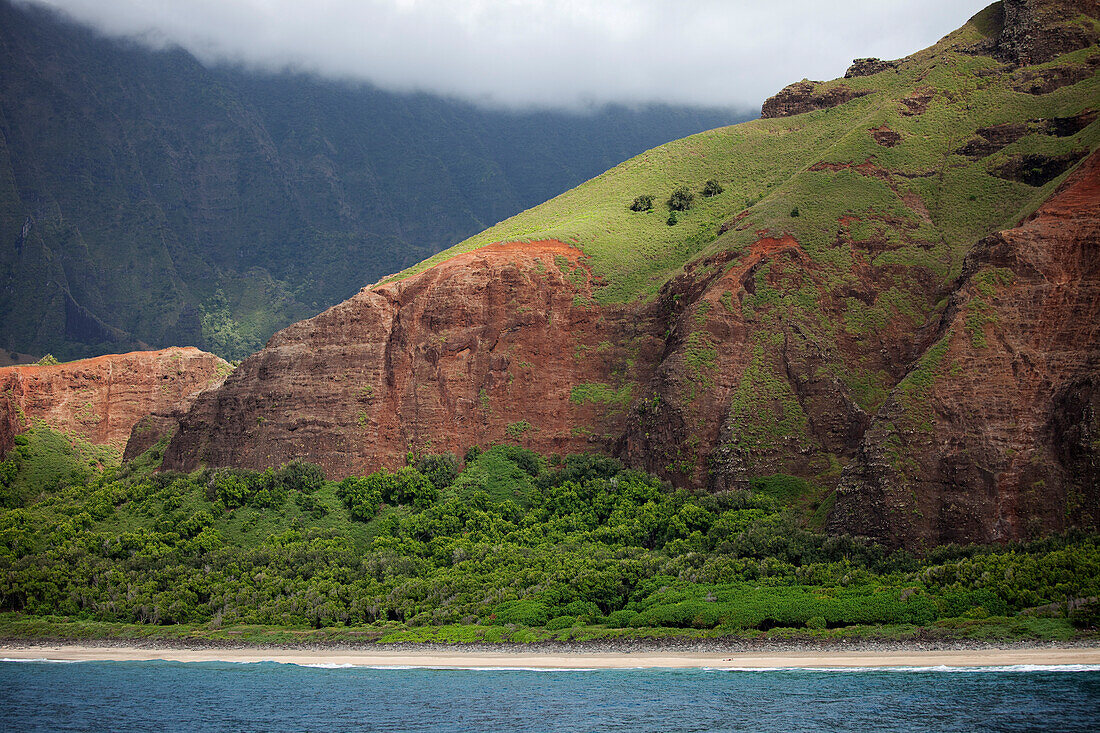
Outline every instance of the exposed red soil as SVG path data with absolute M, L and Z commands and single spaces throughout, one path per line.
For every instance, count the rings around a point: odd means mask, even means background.
M 903 137 L 884 123 L 876 128 L 871 128 L 869 131 L 876 143 L 885 147 L 893 147 L 899 144 Z
M 898 109 L 901 114 L 907 116 L 916 116 L 924 113 L 935 96 L 935 90 L 930 87 L 922 87 L 915 90 L 908 96 L 899 101 Z

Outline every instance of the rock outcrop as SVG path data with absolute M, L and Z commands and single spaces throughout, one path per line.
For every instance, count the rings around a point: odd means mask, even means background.
M 852 64 L 845 73 L 845 78 L 853 78 L 874 75 L 883 71 L 893 69 L 897 67 L 897 62 L 893 61 L 886 61 L 878 58 L 870 57 L 855 59 Z
M 866 90 L 855 90 L 843 84 L 822 88 L 821 83 L 803 79 L 799 82 L 792 83 L 764 102 L 760 116 L 765 119 L 787 117 L 812 111 L 835 107 L 870 93 Z
M 121 452 L 135 424 L 148 413 L 188 406 L 202 390 L 219 385 L 231 368 L 227 362 L 212 354 L 189 347 L 103 356 L 55 365 L 31 365 L 0 368 L 0 454 L 5 454 L 12 446 L 15 435 L 40 421 L 56 430 L 81 436 L 92 443 L 115 446 Z
M 975 46 L 973 52 L 991 54 L 1000 61 L 1015 65 L 1027 65 L 1042 64 L 1064 54 L 1093 45 L 1100 39 L 1100 35 L 1091 24 L 1077 22 L 1078 16 L 1100 17 L 1100 4 L 1094 0 L 1004 0 L 989 10 L 995 33 L 990 39 Z
M 834 529 L 871 536 L 893 545 L 917 546 L 946 542 L 1001 541 L 1031 537 L 1045 532 L 1100 524 L 1100 207 L 1100 154 L 1093 154 L 1042 207 L 1016 228 L 996 233 L 979 243 L 965 261 L 963 274 L 939 328 L 940 337 L 894 390 L 865 433 L 855 461 L 842 473 L 832 522 Z

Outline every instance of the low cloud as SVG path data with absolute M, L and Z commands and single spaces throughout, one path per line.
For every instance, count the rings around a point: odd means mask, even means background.
M 390 90 L 414 90 L 454 96 L 480 103 L 518 107 L 574 107 L 611 102 L 629 104 L 656 102 L 713 106 L 754 107 L 787 83 L 806 77 L 826 79 L 840 76 L 854 56 L 900 57 L 932 44 L 986 4 L 986 0 L 927 0 L 902 3 L 866 0 L 826 3 L 813 0 L 586 0 L 159 0 L 31 0 L 58 10 L 109 35 L 132 37 L 154 47 L 180 45 L 207 63 L 232 63 L 265 70 L 298 70 L 334 78 L 362 80 Z

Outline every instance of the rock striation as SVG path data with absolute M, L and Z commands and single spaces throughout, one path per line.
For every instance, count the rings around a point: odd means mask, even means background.
M 548 455 L 609 447 L 611 437 L 620 432 L 632 391 L 611 369 L 622 357 L 620 340 L 640 327 L 615 309 L 597 308 L 591 300 L 592 278 L 580 249 L 555 241 L 490 246 L 453 258 L 410 279 L 365 289 L 344 303 L 277 333 L 263 350 L 244 361 L 227 380 L 223 389 L 202 394 L 183 420 L 166 453 L 164 466 L 188 470 L 203 464 L 262 468 L 297 456 L 320 465 L 331 478 L 403 464 L 407 451 L 464 452 L 468 447 L 512 439 Z
M 1100 207 L 1100 154 L 1094 153 L 1037 211 L 1018 226 L 983 239 L 966 258 L 962 276 L 939 326 L 937 339 L 894 390 L 870 424 L 852 464 L 843 472 L 831 525 L 837 530 L 872 536 L 895 546 L 1020 539 L 1077 526 L 1100 524 Z
M 95 444 L 112 445 L 122 451 L 135 424 L 148 413 L 189 406 L 200 391 L 219 385 L 232 367 L 220 358 L 192 347 L 109 355 L 54 365 L 29 365 L 0 368 L 0 456 L 13 446 L 14 436 L 40 421 L 56 430 L 77 435 Z

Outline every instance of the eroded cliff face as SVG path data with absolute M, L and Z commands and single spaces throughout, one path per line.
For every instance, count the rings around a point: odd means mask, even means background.
M 1100 4 L 1095 0 L 1004 0 L 987 10 L 989 23 L 995 27 L 996 32 L 990 39 L 975 46 L 974 51 L 981 53 L 989 53 L 1002 62 L 1015 65 L 1031 65 L 1044 63 L 1072 51 L 1090 46 L 1100 40 L 1100 35 L 1092 25 L 1075 22 L 1080 16 L 1100 17 Z
M 940 326 L 939 337 L 894 390 L 867 430 L 855 460 L 844 472 L 837 491 L 833 528 L 908 546 L 946 542 L 999 541 L 1036 536 L 1044 532 L 1100 524 L 1100 204 L 1100 154 L 1093 154 L 1044 205 L 1016 228 L 987 237 L 967 256 L 962 277 Z
M 774 117 L 837 105 L 803 120 L 762 122 L 750 131 L 771 141 L 844 118 L 845 126 L 797 150 L 798 168 L 768 191 L 707 198 L 672 230 L 651 213 L 624 213 L 634 219 L 588 235 L 591 260 L 562 242 L 497 243 L 457 255 L 407 279 L 372 287 L 315 318 L 285 329 L 184 416 L 166 456 L 165 467 L 238 466 L 261 468 L 300 458 L 319 463 L 331 479 L 403 464 L 407 452 L 456 452 L 505 440 L 548 454 L 601 449 L 684 487 L 714 491 L 745 488 L 753 478 L 784 472 L 808 480 L 808 505 L 841 485 L 833 527 L 898 544 L 1014 538 L 1079 522 L 1096 524 L 1097 421 L 1095 249 L 1089 214 L 1096 206 L 1093 160 L 1026 225 L 974 244 L 1050 195 L 1053 182 L 1097 145 L 1095 105 L 1087 91 L 1062 90 L 1048 100 L 1008 92 L 1018 74 L 1045 71 L 962 55 L 978 32 L 972 27 L 953 41 L 951 65 L 925 53 L 887 64 L 861 63 L 848 81 L 797 84 L 775 98 Z M 599 265 L 625 253 L 636 263 L 643 253 L 655 259 L 685 253 L 658 292 L 612 304 L 596 272 L 634 276 Z M 608 196 L 622 196 L 622 213 L 643 184 L 630 169 L 650 165 L 648 155 L 607 172 Z M 960 93 L 959 57 L 973 72 L 965 81 L 975 98 L 994 82 L 1028 113 L 986 114 L 995 105 Z M 577 196 L 578 210 L 557 215 L 601 222 L 608 212 Z M 703 167 L 726 153 L 715 146 L 705 156 L 686 146 L 678 154 Z M 653 226 L 684 234 L 684 241 L 654 245 Z M 750 136 L 729 136 L 731 151 L 755 145 Z M 500 238 L 526 236 L 518 224 Z M 1031 322 L 1041 304 L 1046 326 Z M 983 35 L 999 42 L 1004 28 Z M 706 215 L 706 228 L 688 229 Z
M 858 363 L 889 380 L 901 379 L 904 365 L 919 353 L 905 316 L 889 319 L 876 334 L 823 336 L 819 324 L 843 321 L 850 297 L 873 300 L 877 291 L 903 287 L 919 302 L 935 302 L 936 289 L 931 278 L 915 278 L 908 267 L 870 264 L 882 242 L 851 237 L 850 229 L 842 227 L 838 236 L 855 254 L 847 288 L 830 288 L 831 271 L 815 265 L 794 236 L 761 230 L 752 246 L 737 256 L 729 252 L 690 265 L 682 276 L 673 280 L 640 320 L 659 324 L 649 330 L 667 333 L 661 350 L 653 354 L 655 367 L 632 410 L 619 452 L 631 465 L 642 466 L 681 485 L 717 490 L 745 488 L 753 477 L 778 473 L 813 476 L 824 486 L 836 480 L 829 472 L 837 457 L 852 457 L 870 418 L 845 372 L 845 364 Z M 817 321 L 805 319 L 806 300 L 811 298 Z
M 110 355 L 49 366 L 31 365 L 0 368 L 0 455 L 11 449 L 14 436 L 39 421 L 61 432 L 76 434 L 95 444 L 111 445 L 122 451 L 136 422 L 150 413 L 188 407 L 200 391 L 219 385 L 230 370 L 229 364 L 217 356 L 189 347 Z
M 165 467 L 191 469 L 203 464 L 262 468 L 297 457 L 319 464 L 331 478 L 403 465 L 407 451 L 463 452 L 471 446 L 511 440 L 548 454 L 607 448 L 623 425 L 632 387 L 624 381 L 625 353 L 622 344 L 645 330 L 623 310 L 599 308 L 591 301 L 592 278 L 579 249 L 555 241 L 494 245 L 451 259 L 411 279 L 363 290 L 348 301 L 275 334 L 265 349 L 241 363 L 220 391 L 204 394 L 183 421 L 165 456 Z

